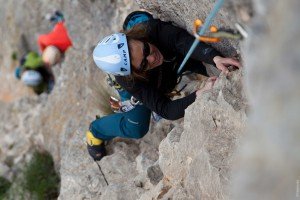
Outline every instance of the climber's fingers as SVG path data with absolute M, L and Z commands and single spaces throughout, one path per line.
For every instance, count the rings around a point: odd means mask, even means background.
M 241 65 L 239 61 L 232 58 L 224 58 L 220 56 L 215 56 L 217 57 L 213 57 L 215 58 L 213 59 L 216 65 L 216 67 L 226 74 L 228 74 L 229 70 L 228 68 L 229 66 L 233 66 L 239 68 L 241 68 Z

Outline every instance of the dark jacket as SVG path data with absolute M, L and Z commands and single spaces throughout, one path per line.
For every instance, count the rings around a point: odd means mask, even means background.
M 148 71 L 148 81 L 144 81 L 136 79 L 133 81 L 128 81 L 127 77 L 116 76 L 116 81 L 126 90 L 136 98 L 141 101 L 144 105 L 164 118 L 172 120 L 178 119 L 184 116 L 184 111 L 189 105 L 195 101 L 196 96 L 195 92 L 183 98 L 172 101 L 166 94 L 172 91 L 176 85 L 178 76 L 177 71 L 185 55 L 186 55 L 195 39 L 195 38 L 186 31 L 169 23 L 158 20 L 152 20 L 147 22 L 147 34 L 150 43 L 155 45 L 160 51 L 163 54 L 165 62 L 160 66 Z M 216 56 L 222 54 L 210 46 L 204 43 L 200 43 L 192 54 L 190 60 L 193 59 L 199 61 L 199 67 L 203 67 L 202 61 L 210 64 L 214 64 L 212 59 Z

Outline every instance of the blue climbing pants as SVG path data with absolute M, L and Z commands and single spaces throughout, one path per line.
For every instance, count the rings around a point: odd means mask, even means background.
M 150 120 L 151 112 L 148 108 L 143 105 L 138 105 L 133 109 L 124 113 L 116 113 L 94 120 L 90 125 L 90 130 L 95 137 L 104 140 L 110 140 L 116 137 L 129 138 L 134 138 L 136 139 L 141 138 L 148 132 Z M 118 92 L 122 101 L 130 99 L 131 95 L 125 90 L 122 90 Z

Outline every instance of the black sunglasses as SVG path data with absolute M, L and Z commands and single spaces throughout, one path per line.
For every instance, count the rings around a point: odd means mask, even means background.
M 150 54 L 150 47 L 148 43 L 147 42 L 143 42 L 143 56 L 144 56 L 142 61 L 138 69 L 139 69 L 139 71 L 143 72 L 147 70 L 148 62 L 147 58 Z

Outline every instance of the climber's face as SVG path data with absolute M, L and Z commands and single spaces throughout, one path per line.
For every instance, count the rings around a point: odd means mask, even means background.
M 140 71 L 140 72 L 149 70 L 159 66 L 163 63 L 163 56 L 157 47 L 149 43 L 136 40 L 130 40 L 129 43 L 129 47 L 131 60 L 131 64 L 135 71 Z

